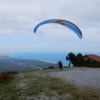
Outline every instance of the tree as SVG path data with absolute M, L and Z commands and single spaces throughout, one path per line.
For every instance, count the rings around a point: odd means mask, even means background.
M 71 64 L 70 59 L 68 54 L 66 57 L 66 60 L 69 60 L 69 68 L 70 66 L 70 62 Z
M 69 68 L 71 63 L 75 66 L 80 66 L 93 67 L 100 67 L 100 63 L 95 61 L 96 60 L 86 59 L 85 60 L 85 56 L 84 56 L 80 53 L 79 52 L 76 56 L 74 53 L 71 52 L 69 53 L 68 54 L 66 57 L 66 60 L 69 60 Z
M 77 59 L 76 55 L 74 53 L 70 52 L 66 57 L 66 60 L 69 60 L 69 68 L 71 63 L 73 63 L 71 64 L 76 65 Z
M 84 64 L 84 58 L 82 54 L 80 53 L 78 53 L 77 56 L 77 66 L 83 66 Z
M 58 64 L 61 71 L 62 69 L 63 64 L 62 63 L 59 59 Z

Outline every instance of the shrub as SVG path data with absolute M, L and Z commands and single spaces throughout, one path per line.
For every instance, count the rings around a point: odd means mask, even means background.
M 1 75 L 0 73 L 0 81 L 2 82 L 7 80 L 11 78 L 11 75 L 6 73 L 2 73 Z
M 53 68 L 55 67 L 51 66 L 46 69 L 55 69 Z
M 12 78 L 12 74 L 18 74 L 18 72 L 16 71 L 9 71 L 5 72 L 4 74 L 4 72 L 0 74 L 0 82 L 3 82 L 8 80 Z
M 5 73 L 10 74 L 18 74 L 18 72 L 16 71 L 8 71 Z

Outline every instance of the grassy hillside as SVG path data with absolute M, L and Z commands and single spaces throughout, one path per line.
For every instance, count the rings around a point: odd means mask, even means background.
M 18 74 L 13 75 L 13 76 L 10 80 L 6 81 L 0 83 L 0 100 L 100 100 L 100 93 L 92 90 L 81 90 L 81 91 L 76 88 L 76 87 L 69 84 L 67 84 L 62 80 L 58 78 L 56 78 L 52 77 L 48 74 L 53 71 L 58 71 L 58 69 L 44 69 L 46 70 L 41 70 L 27 71 L 21 72 Z

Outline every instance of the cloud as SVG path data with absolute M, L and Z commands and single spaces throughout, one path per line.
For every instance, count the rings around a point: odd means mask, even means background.
M 48 50 L 49 51 L 66 51 L 68 46 L 70 52 L 70 50 L 73 50 L 82 50 L 84 51 L 89 50 L 96 51 L 96 48 L 100 49 L 99 47 L 100 39 L 99 40 L 100 34 L 100 0 L 76 0 L 78 1 L 72 0 L 24 0 L 3 0 L 1 1 L 0 2 L 0 34 L 1 38 L 5 39 L 6 37 L 6 35 L 11 37 L 10 38 L 10 39 L 6 40 L 10 46 L 8 48 L 10 52 L 11 48 L 13 52 L 14 51 L 16 47 L 18 52 L 18 48 L 22 48 L 22 51 L 32 51 L 30 50 L 36 51 L 40 50 L 41 47 L 43 52 L 44 51 Z M 76 24 L 82 31 L 83 35 L 83 39 L 81 40 L 77 37 L 75 33 L 69 29 L 63 26 L 55 24 L 47 24 L 42 26 L 38 29 L 36 34 L 33 33 L 33 29 L 35 26 L 35 25 L 44 20 L 49 19 L 53 19 L 51 18 L 55 18 L 68 20 Z M 14 38 L 17 42 L 18 37 L 20 37 L 16 35 L 23 35 L 20 40 L 20 41 L 22 44 L 25 42 L 27 45 L 20 45 L 16 42 L 14 42 Z M 3 49 L 2 50 L 8 46 L 1 40 L 0 41 L 1 42 L 3 43 L 1 44 Z M 34 44 L 34 47 L 35 49 L 32 48 L 30 44 Z M 29 39 L 31 40 L 27 40 L 27 37 L 33 37 Z M 12 46 L 16 44 L 19 47 Z M 59 45 L 62 45 L 62 48 L 59 48 Z M 8 41 L 11 39 L 12 40 L 12 43 Z M 75 44 L 78 47 L 76 48 L 75 49 Z M 27 47 L 28 47 L 30 48 L 28 50 Z M 35 39 L 36 37 L 37 39 L 37 40 Z M 6 45 L 4 46 L 2 44 Z M 68 45 L 67 46 L 67 47 L 64 46 Z M 47 49 L 48 47 L 49 49 L 49 50 Z M 30 47 L 28 46 L 29 45 L 30 45 Z

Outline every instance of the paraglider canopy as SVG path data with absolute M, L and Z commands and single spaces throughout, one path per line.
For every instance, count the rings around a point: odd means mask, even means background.
M 76 33 L 76 34 L 81 40 L 82 36 L 82 33 L 80 29 L 73 23 L 69 21 L 60 19 L 51 19 L 43 21 L 36 25 L 34 29 L 34 32 L 35 34 L 39 26 L 43 25 L 44 24 L 51 23 L 55 23 L 66 26 L 67 27 Z

